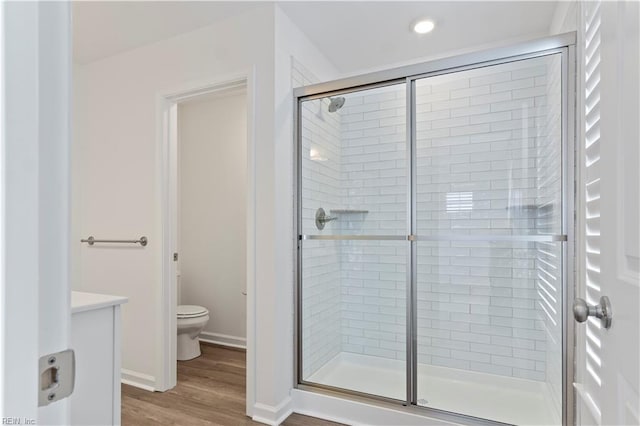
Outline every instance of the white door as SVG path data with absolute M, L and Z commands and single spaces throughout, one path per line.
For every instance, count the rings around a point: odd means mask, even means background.
M 581 231 L 584 237 L 579 252 L 577 297 L 585 299 L 589 305 L 597 304 L 601 296 L 609 296 L 613 314 L 611 327 L 606 330 L 599 320 L 591 317 L 583 324 L 576 323 L 576 387 L 577 425 L 640 425 L 640 375 L 639 338 L 640 318 L 638 314 L 640 300 L 639 283 L 640 241 L 638 224 L 640 220 L 638 205 L 639 193 L 639 86 L 640 73 L 639 60 L 639 2 L 591 2 L 582 4 L 582 28 L 584 36 L 584 107 L 585 115 L 582 161 L 584 203 L 579 211 L 582 220 Z
M 70 297 L 68 279 L 69 237 L 69 104 L 71 69 L 70 44 L 70 4 L 43 2 L 1 2 L 0 6 L 1 84 L 2 101 L 0 105 L 1 150 L 0 155 L 0 237 L 2 244 L 0 251 L 0 272 L 2 283 L 0 295 L 0 419 L 6 424 L 68 424 L 68 399 L 59 400 L 39 409 L 39 358 L 69 348 L 70 320 Z

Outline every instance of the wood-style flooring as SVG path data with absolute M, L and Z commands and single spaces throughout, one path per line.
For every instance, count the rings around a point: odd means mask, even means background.
M 245 415 L 245 352 L 202 343 L 202 356 L 190 361 L 178 362 L 176 387 L 166 392 L 150 392 L 131 386 L 122 384 L 122 426 L 134 425 L 178 425 L 182 426 L 201 425 L 221 425 L 228 426 L 257 424 Z M 293 414 L 284 421 L 285 426 L 321 426 L 338 425 L 331 422 L 297 414 Z

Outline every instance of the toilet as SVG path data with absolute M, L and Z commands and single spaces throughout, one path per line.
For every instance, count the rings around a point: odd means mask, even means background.
M 201 355 L 200 345 L 198 337 L 209 319 L 209 312 L 205 307 L 194 305 L 179 305 L 177 308 L 177 360 L 184 361 L 193 359 Z

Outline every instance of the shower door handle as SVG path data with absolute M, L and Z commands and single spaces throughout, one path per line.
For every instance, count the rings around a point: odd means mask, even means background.
M 606 329 L 611 328 L 612 318 L 612 310 L 610 301 L 607 296 L 602 296 L 598 305 L 589 306 L 586 301 L 580 298 L 576 299 L 573 305 L 573 310 L 574 318 L 576 321 L 581 323 L 586 321 L 589 316 L 595 317 L 601 320 L 602 326 Z

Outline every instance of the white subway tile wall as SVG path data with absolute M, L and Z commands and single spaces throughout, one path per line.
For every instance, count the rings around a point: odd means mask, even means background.
M 560 232 L 560 221 L 560 116 L 547 105 L 560 106 L 560 90 L 547 84 L 548 76 L 555 73 L 560 76 L 554 56 L 534 59 L 417 80 L 416 85 L 416 102 L 420 111 L 416 116 L 417 146 L 417 205 L 418 234 L 490 234 L 521 235 Z M 418 362 L 422 363 L 542 381 L 547 380 L 547 365 L 556 355 L 548 356 L 548 346 L 561 347 L 561 342 L 549 343 L 546 321 L 559 321 L 559 305 L 547 311 L 554 317 L 549 319 L 540 305 L 540 270 L 548 264 L 540 248 L 544 246 L 547 252 L 559 254 L 560 243 L 439 241 L 418 243 Z M 557 378 L 562 378 L 560 372 L 553 371 Z
M 341 308 L 342 320 L 342 351 L 393 359 L 404 360 L 406 351 L 406 275 L 407 243 L 403 241 L 344 241 L 342 251 L 342 280 L 341 285 L 342 303 Z
M 341 138 L 342 148 L 341 199 L 345 209 L 364 210 L 368 213 L 341 214 L 333 226 L 334 232 L 345 234 L 384 235 L 407 235 L 407 190 L 406 87 L 404 83 L 345 95 L 346 100 L 341 112 Z M 406 296 L 408 243 L 403 241 L 348 241 L 343 243 L 342 284 L 342 351 L 401 360 L 406 359 Z
M 550 56 L 418 80 L 416 85 L 417 153 L 417 215 L 419 235 L 482 234 L 517 235 L 560 232 L 561 194 L 560 57 Z M 561 379 L 561 274 L 561 243 L 424 241 L 418 242 L 418 362 L 555 383 Z M 346 94 L 345 106 L 334 114 L 327 113 L 328 100 L 307 101 L 303 109 L 303 219 L 305 233 L 385 235 L 407 235 L 406 91 L 404 84 Z M 305 244 L 304 311 L 305 372 L 311 374 L 330 357 L 342 351 L 402 360 L 406 357 L 406 266 L 408 242 L 346 241 Z M 339 212 L 323 231 L 316 230 L 313 218 L 316 208 L 366 210 L 360 213 Z M 318 161 L 312 161 L 307 153 L 313 149 Z M 312 328 L 319 336 L 306 335 Z

